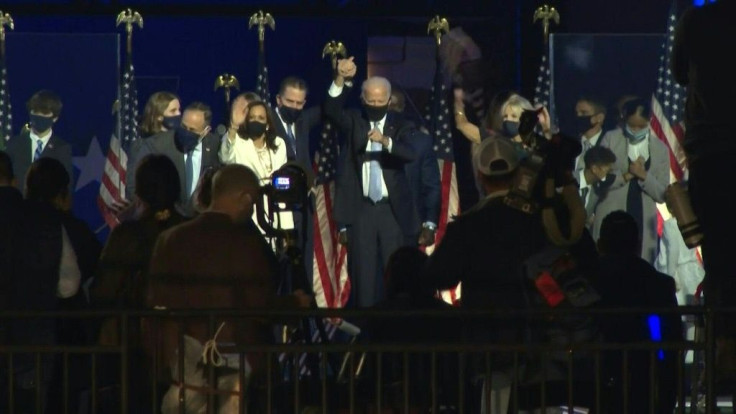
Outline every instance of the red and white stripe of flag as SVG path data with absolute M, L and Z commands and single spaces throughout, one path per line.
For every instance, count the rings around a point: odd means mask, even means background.
M 112 230 L 119 222 L 115 214 L 126 207 L 127 201 L 125 200 L 126 182 L 126 175 L 128 158 L 126 152 L 122 149 L 120 140 L 114 133 L 110 142 L 110 147 L 107 154 L 100 190 L 97 200 L 98 205 L 105 221 Z
M 344 307 L 350 296 L 351 285 L 347 268 L 347 250 L 345 246 L 340 244 L 337 239 L 338 232 L 333 217 L 334 180 L 326 184 L 318 185 L 315 189 L 314 237 L 313 288 L 315 299 L 320 308 L 340 308 Z

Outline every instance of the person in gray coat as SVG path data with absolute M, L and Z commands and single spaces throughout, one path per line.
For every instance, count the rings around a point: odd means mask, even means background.
M 640 230 L 642 243 L 641 257 L 651 264 L 655 262 L 658 242 L 657 223 L 657 209 L 656 204 L 664 202 L 665 191 L 670 179 L 670 173 L 668 149 L 650 129 L 649 122 L 651 111 L 649 102 L 639 97 L 626 102 L 623 107 L 625 123 L 623 128 L 610 131 L 604 136 L 601 145 L 610 149 L 616 156 L 614 171 L 617 177 L 606 194 L 599 200 L 595 210 L 595 216 L 592 229 L 594 238 L 599 239 L 602 220 L 613 211 L 621 210 L 625 211 L 634 217 Z

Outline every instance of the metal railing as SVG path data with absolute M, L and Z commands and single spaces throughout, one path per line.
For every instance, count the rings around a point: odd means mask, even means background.
M 119 342 L 114 345 L 1 342 L 0 349 L 0 394 L 0 413 L 52 412 L 57 413 L 80 412 L 122 413 L 161 412 L 163 394 L 177 386 L 179 404 L 175 412 L 187 413 L 186 404 L 196 398 L 206 401 L 207 412 L 216 413 L 225 400 L 235 399 L 238 413 L 304 413 L 425 412 L 436 413 L 498 412 L 490 405 L 507 397 L 510 412 L 524 412 L 541 407 L 558 407 L 571 413 L 584 402 L 589 413 L 611 412 L 612 403 L 626 407 L 644 394 L 647 398 L 647 412 L 659 412 L 663 403 L 678 413 L 716 412 L 716 386 L 714 316 L 735 312 L 729 308 L 717 310 L 700 307 L 681 307 L 674 309 L 591 309 L 494 311 L 458 309 L 438 310 L 280 310 L 252 309 L 38 312 L 0 312 L 0 327 L 27 326 L 43 320 L 83 320 L 91 326 L 111 317 L 118 321 Z M 390 341 L 336 334 L 327 344 L 310 331 L 302 330 L 301 339 L 284 342 L 222 345 L 220 351 L 236 357 L 237 366 L 224 370 L 209 363 L 202 367 L 203 384 L 187 385 L 185 352 L 177 352 L 176 365 L 183 368 L 163 380 L 159 374 L 167 364 L 156 356 L 158 348 L 141 355 L 141 342 L 131 339 L 131 332 L 140 330 L 141 320 L 154 321 L 146 326 L 158 326 L 159 321 L 174 321 L 179 328 L 177 349 L 186 349 L 184 331 L 193 320 L 206 321 L 212 339 L 221 320 L 248 320 L 271 321 L 270 325 L 312 326 L 310 320 L 357 320 L 380 326 L 403 320 L 416 324 L 420 320 L 429 328 L 455 325 L 461 333 L 457 339 L 418 343 L 410 338 Z M 703 322 L 699 329 L 704 334 L 697 340 L 621 343 L 592 340 L 555 343 L 526 339 L 518 341 L 473 340 L 472 333 L 489 327 L 532 326 L 570 316 L 589 316 L 595 320 L 609 316 L 654 314 L 665 315 L 687 315 Z M 618 384 L 610 384 L 610 361 L 620 361 Z M 662 372 L 663 353 L 676 362 L 669 374 Z M 235 378 L 233 387 L 221 390 L 217 381 L 228 376 Z M 662 389 L 673 388 L 675 401 L 662 401 Z M 542 364 L 532 381 L 529 373 L 533 364 Z M 695 352 L 691 366 L 685 363 L 686 352 Z M 19 380 L 19 365 L 24 365 L 25 382 Z M 648 386 L 647 392 L 632 388 L 635 384 Z M 74 384 L 84 377 L 83 385 Z

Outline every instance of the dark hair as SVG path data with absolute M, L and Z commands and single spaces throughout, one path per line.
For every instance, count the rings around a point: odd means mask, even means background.
M 616 162 L 616 157 L 614 153 L 608 148 L 601 146 L 594 146 L 588 150 L 585 154 L 583 158 L 585 166 L 588 167 L 598 165 L 598 166 L 612 164 Z
M 387 298 L 392 299 L 399 295 L 407 295 L 415 298 L 423 296 L 432 296 L 434 291 L 422 278 L 423 270 L 427 261 L 428 256 L 416 247 L 412 246 L 405 246 L 396 250 L 389 258 L 386 268 L 385 276 L 386 282 L 386 294 Z
M 13 166 L 12 161 L 9 155 L 4 151 L 0 150 L 0 181 L 4 181 L 7 180 L 8 182 L 12 181 L 14 177 Z
M 279 95 L 283 95 L 287 87 L 292 87 L 298 90 L 302 90 L 308 93 L 308 87 L 306 82 L 304 79 L 294 76 L 289 76 L 281 81 L 279 89 Z
M 68 173 L 61 162 L 55 159 L 46 157 L 43 157 L 32 163 L 26 177 L 25 190 L 27 199 L 41 202 L 52 203 L 57 197 L 68 195 L 70 178 Z
M 185 109 L 185 111 L 189 110 L 193 110 L 202 111 L 204 115 L 205 126 L 209 126 L 211 124 L 212 116 L 212 112 L 209 106 L 202 102 L 196 101 L 189 104 Z
M 599 99 L 595 97 L 588 95 L 583 95 L 578 98 L 577 102 L 586 102 L 590 104 L 594 109 L 596 114 L 600 113 L 605 115 L 607 111 L 606 105 Z
M 398 112 L 403 113 L 405 109 L 406 101 L 406 97 L 404 92 L 395 88 L 393 88 L 391 96 L 391 100 L 389 104 L 389 109 Z
M 161 132 L 162 122 L 158 117 L 162 117 L 168 106 L 173 100 L 179 100 L 178 96 L 168 91 L 159 91 L 150 96 L 145 106 L 141 123 L 141 132 L 144 137 L 152 135 Z
M 649 119 L 651 115 L 651 110 L 650 101 L 637 97 L 627 101 L 623 104 L 622 109 L 622 119 L 625 120 L 639 112 L 644 119 Z
M 608 254 L 629 254 L 638 255 L 640 250 L 640 237 L 638 225 L 633 217 L 629 213 L 619 210 L 611 213 L 604 218 L 601 227 L 599 241 L 599 245 L 603 253 Z
M 173 210 L 180 195 L 180 178 L 175 165 L 167 156 L 156 154 L 149 154 L 142 159 L 135 172 L 136 187 L 135 192 L 139 199 L 148 204 L 151 213 L 160 212 L 166 210 Z
M 266 123 L 268 128 L 265 134 L 265 142 L 268 149 L 275 151 L 278 147 L 275 140 L 276 136 L 276 130 L 273 118 L 272 112 L 268 106 L 264 102 L 256 101 L 248 104 L 248 115 L 252 109 L 259 106 L 264 108 L 266 115 Z M 246 128 L 250 121 L 247 117 L 242 127 Z
M 260 96 L 254 92 L 250 91 L 246 91 L 239 94 L 231 101 L 231 109 L 235 101 L 241 98 L 245 99 L 248 102 L 260 102 L 261 100 Z
M 41 90 L 37 92 L 27 101 L 26 106 L 28 112 L 47 113 L 51 113 L 55 119 L 59 116 L 63 105 L 59 96 L 55 93 L 49 90 Z

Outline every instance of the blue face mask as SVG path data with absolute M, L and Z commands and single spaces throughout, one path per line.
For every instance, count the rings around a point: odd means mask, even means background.
M 193 150 L 198 144 L 200 140 L 200 135 L 194 132 L 188 130 L 181 125 L 175 129 L 174 136 L 175 144 L 180 151 L 187 153 Z
M 648 136 L 649 132 L 649 128 L 644 128 L 634 133 L 627 124 L 624 129 L 624 134 L 630 143 L 634 144 L 642 141 Z
M 502 124 L 502 131 L 501 131 L 504 136 L 508 138 L 512 138 L 518 135 L 519 127 L 519 122 L 506 120 Z

